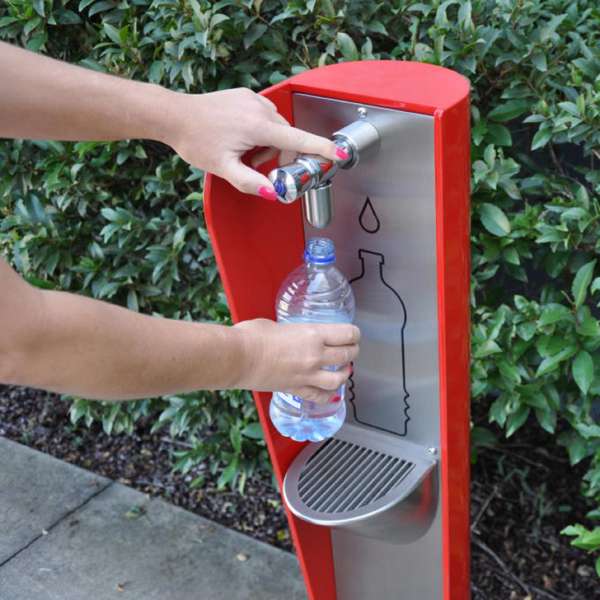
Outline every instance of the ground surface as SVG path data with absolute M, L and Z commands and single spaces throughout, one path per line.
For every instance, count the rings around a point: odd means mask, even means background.
M 127 600 L 209 600 L 307 600 L 296 559 L 290 554 L 155 498 L 12 441 L 0 438 L 0 455 L 4 459 L 0 474 L 0 597 L 4 600 L 113 600 L 118 597 Z
M 473 600 L 600 600 L 600 582 L 594 573 L 593 558 L 570 546 L 568 538 L 558 535 L 563 526 L 582 518 L 589 509 L 579 495 L 582 468 L 571 468 L 561 450 L 554 447 L 552 438 L 531 425 L 494 449 L 482 449 L 472 471 L 472 578 Z M 149 424 L 141 425 L 135 435 L 105 436 L 99 427 L 74 429 L 68 424 L 67 405 L 53 395 L 22 389 L 0 387 L 0 434 L 156 496 L 264 541 L 290 550 L 290 543 L 283 509 L 268 475 L 260 475 L 248 483 L 245 497 L 233 492 L 217 492 L 215 480 L 207 474 L 206 484 L 201 490 L 189 490 L 189 477 L 171 474 L 169 454 L 174 447 L 162 434 L 149 434 Z

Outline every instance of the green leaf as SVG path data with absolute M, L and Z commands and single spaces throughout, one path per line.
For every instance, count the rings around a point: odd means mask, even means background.
M 124 514 L 125 518 L 130 519 L 137 519 L 146 514 L 147 510 L 143 505 L 134 505 Z
M 0 17 L 0 28 L 3 28 L 14 23 L 18 22 L 19 20 L 18 18 L 11 16 Z
M 594 364 L 592 358 L 589 353 L 584 350 L 581 350 L 572 363 L 572 375 L 579 388 L 584 395 L 587 395 L 592 382 L 594 378 Z
M 595 439 L 600 440 L 600 426 L 595 424 L 577 423 L 576 428 L 577 432 L 586 440 L 591 439 Z
M 255 423 L 251 423 L 244 427 L 241 432 L 243 435 L 249 438 L 258 440 L 263 439 L 263 432 L 260 423 L 256 422 Z
M 57 23 L 63 25 L 73 25 L 80 24 L 82 21 L 78 14 L 70 10 L 60 10 L 57 14 Z
M 248 30 L 244 36 L 243 40 L 244 48 L 247 49 L 253 45 L 256 41 L 264 35 L 268 28 L 267 24 L 261 23 L 254 23 Z
M 239 471 L 238 459 L 236 458 L 224 469 L 219 478 L 217 482 L 218 489 L 223 489 L 227 485 L 231 483 L 236 477 Z
M 569 525 L 559 532 L 563 535 L 572 536 L 579 536 L 586 529 L 581 525 Z
M 562 434 L 559 437 L 559 443 L 567 448 L 571 465 L 577 465 L 587 454 L 587 445 L 585 440 L 581 436 L 574 432 L 572 432 L 566 435 Z
M 503 125 L 496 123 L 488 123 L 487 128 L 488 132 L 490 141 L 496 146 L 512 146 L 512 137 L 509 129 Z
M 73 425 L 76 425 L 79 420 L 85 415 L 88 409 L 88 403 L 84 400 L 75 400 L 71 406 L 69 413 L 70 420 Z
M 545 124 L 547 123 L 543 123 L 538 130 L 534 136 L 532 141 L 531 148 L 532 151 L 543 147 L 549 142 L 552 137 L 552 129 Z
M 562 14 L 560 15 L 555 15 L 541 28 L 540 37 L 541 42 L 549 41 L 561 23 L 567 18 L 568 14 Z
M 538 324 L 541 327 L 553 324 L 563 320 L 573 320 L 573 313 L 565 306 L 557 303 L 550 303 L 545 305 L 542 311 Z
M 502 237 L 509 234 L 511 231 L 511 226 L 509 221 L 502 209 L 490 203 L 483 203 L 480 208 L 480 215 L 481 221 L 487 231 L 497 236 Z
M 502 254 L 505 260 L 509 263 L 513 265 L 520 265 L 520 258 L 518 252 L 514 246 L 510 246 L 503 250 Z
M 103 416 L 102 420 L 102 424 L 104 432 L 108 435 L 110 435 L 114 426 L 115 420 L 121 409 L 120 404 L 114 403 L 111 407 L 109 411 Z
M 210 28 L 216 27 L 218 25 L 230 19 L 231 18 L 227 15 L 222 13 L 216 13 L 211 17 L 210 22 Z
M 45 1 L 43 0 L 33 0 L 32 4 L 35 11 L 40 17 L 45 17 Z
M 23 33 L 26 37 L 27 36 L 43 22 L 41 17 L 35 17 L 27 22 L 24 27 L 23 29 Z
M 121 40 L 119 30 L 112 25 L 104 21 L 103 26 L 104 31 L 111 41 L 120 46 L 121 46 Z
M 599 578 L 600 576 L 600 556 L 596 559 L 595 564 L 595 569 L 598 576 Z
M 338 32 L 336 37 L 337 43 L 341 53 L 345 60 L 350 61 L 358 60 L 359 56 L 358 50 L 353 40 L 347 33 L 343 32 Z
M 471 431 L 471 444 L 476 446 L 480 446 L 485 445 L 492 446 L 496 444 L 497 440 L 496 436 L 493 432 L 486 428 L 478 426 L 474 426 Z
M 597 527 L 593 530 L 585 530 L 579 533 L 579 535 L 576 539 L 571 542 L 571 545 L 584 550 L 592 551 L 597 550 L 600 546 L 600 527 Z
M 535 409 L 535 414 L 539 424 L 543 429 L 552 434 L 555 432 L 557 417 L 556 412 L 552 410 Z
M 191 489 L 197 489 L 203 486 L 205 482 L 205 477 L 202 475 L 196 477 L 191 481 L 190 486 Z
M 57 287 L 56 285 L 49 281 L 44 280 L 33 275 L 24 275 L 23 277 L 27 282 L 36 287 L 43 289 L 56 289 Z
M 532 55 L 532 62 L 536 69 L 543 72 L 547 72 L 547 62 L 545 53 L 539 52 Z
M 586 514 L 586 518 L 594 520 L 599 520 L 600 518 L 600 507 L 598 508 L 593 509 Z
M 129 290 L 127 297 L 127 307 L 131 310 L 138 312 L 139 310 L 139 305 L 138 298 L 137 294 L 135 290 Z
M 536 377 L 540 377 L 553 371 L 558 367 L 560 363 L 572 357 L 577 351 L 577 349 L 573 347 L 568 347 L 546 358 L 541 362 L 536 372 Z
M 530 100 L 520 99 L 514 99 L 499 105 L 487 114 L 488 118 L 495 121 L 504 122 L 512 120 L 528 111 L 530 104 Z
M 241 451 L 241 446 L 242 442 L 240 430 L 236 427 L 231 427 L 229 431 L 229 435 L 232 446 L 235 452 L 239 454 Z
M 491 340 L 487 340 L 481 344 L 475 346 L 473 356 L 474 354 L 474 358 L 483 358 L 490 355 L 502 352 L 501 348 L 498 345 L 495 341 Z
M 494 401 L 490 407 L 489 414 L 489 422 L 496 422 L 501 427 L 503 427 L 505 423 L 507 418 L 506 405 L 502 398 L 499 398 Z
M 530 413 L 530 408 L 525 405 L 521 405 L 516 412 L 509 415 L 507 420 L 506 427 L 506 436 L 511 437 L 526 421 Z
M 516 365 L 510 362 L 504 358 L 498 360 L 498 368 L 503 377 L 509 381 L 513 383 L 517 384 L 521 383 L 521 376 L 518 369 Z
M 573 281 L 572 288 L 572 292 L 576 308 L 580 307 L 586 299 L 588 288 L 592 279 L 595 265 L 596 263 L 596 258 L 580 267 L 577 272 Z

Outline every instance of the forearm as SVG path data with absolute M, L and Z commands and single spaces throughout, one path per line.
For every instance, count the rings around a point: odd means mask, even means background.
M 0 137 L 36 139 L 75 140 L 93 140 L 104 141 L 137 138 L 164 140 L 171 97 L 178 95 L 156 85 L 132 81 L 71 65 L 0 42 Z
M 237 386 L 243 353 L 242 336 L 235 328 L 216 325 L 185 322 L 141 315 L 113 305 L 63 292 L 40 291 L 36 314 L 29 320 L 29 341 L 17 345 L 12 358 L 14 368 L 11 382 L 94 399 L 122 400 L 185 392 L 200 389 L 221 389 Z

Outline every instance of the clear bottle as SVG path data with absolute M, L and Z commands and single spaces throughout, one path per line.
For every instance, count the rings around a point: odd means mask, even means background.
M 313 238 L 308 240 L 304 254 L 304 263 L 294 270 L 281 285 L 276 302 L 277 321 L 283 323 L 350 323 L 354 321 L 355 307 L 354 295 L 348 281 L 335 265 L 335 248 L 333 242 L 326 238 Z M 275 392 L 270 403 L 270 416 L 273 423 L 280 433 L 297 441 L 320 441 L 334 435 L 342 425 L 346 416 L 345 385 L 343 385 L 333 393 L 329 403 L 319 404 L 289 393 Z M 328 369 L 335 370 L 343 365 L 332 365 Z

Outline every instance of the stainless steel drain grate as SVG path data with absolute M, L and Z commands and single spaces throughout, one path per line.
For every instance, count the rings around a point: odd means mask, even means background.
M 424 528 L 430 520 L 436 503 L 431 500 L 437 492 L 429 476 L 438 461 L 425 448 L 395 436 L 346 423 L 334 438 L 318 444 L 309 444 L 297 456 L 285 476 L 283 490 L 285 499 L 291 511 L 304 520 L 320 525 L 348 527 L 366 535 L 371 535 L 370 530 L 382 530 L 382 523 L 394 512 L 396 521 L 409 511 L 416 511 Z M 414 526 L 416 519 L 414 515 L 409 519 Z
M 332 439 L 327 442 L 314 454 L 300 473 L 298 490 L 301 500 L 312 510 L 328 513 L 340 512 L 361 508 L 384 497 L 393 487 L 401 483 L 415 467 L 413 462 L 337 439 Z

